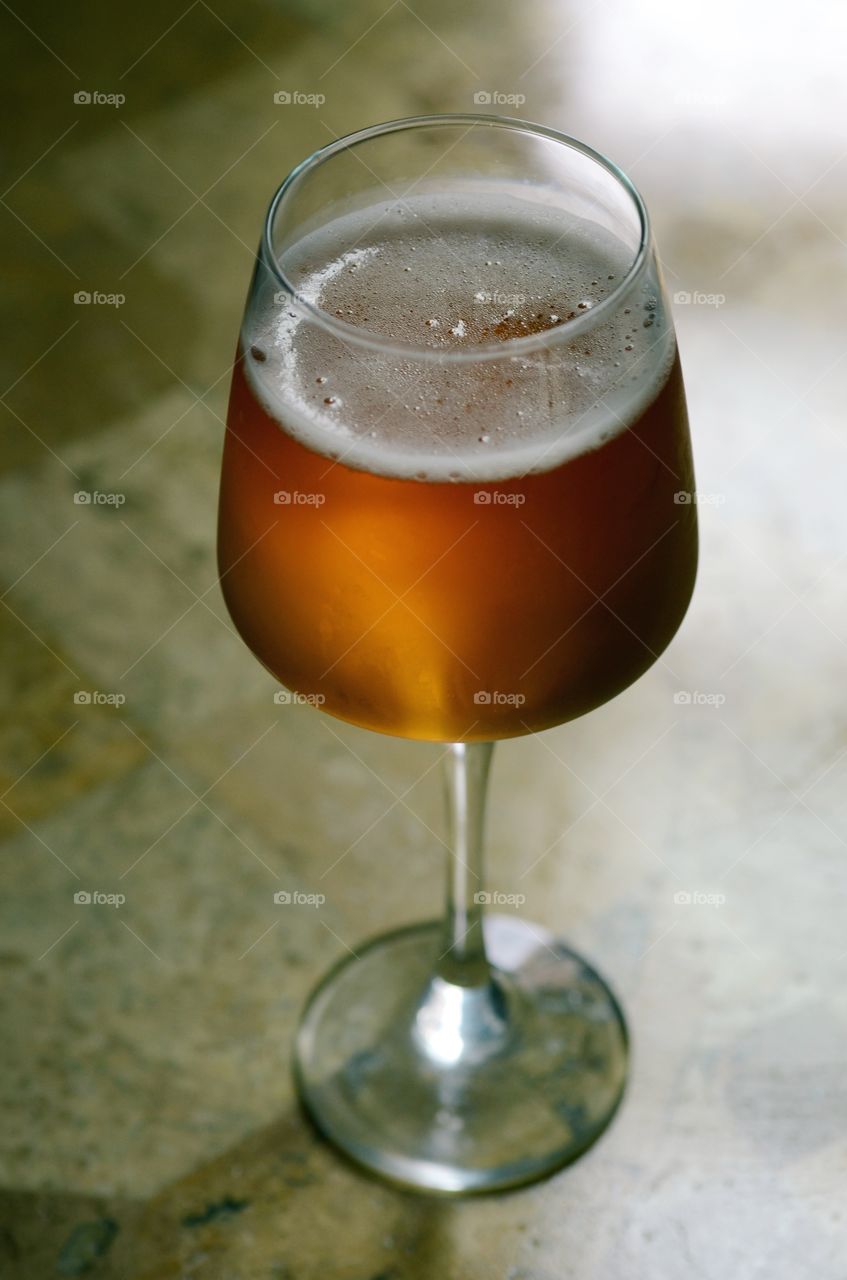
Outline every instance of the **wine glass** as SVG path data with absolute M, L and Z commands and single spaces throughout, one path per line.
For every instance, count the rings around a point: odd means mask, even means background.
M 594 968 L 539 926 L 512 914 L 483 916 L 482 846 L 486 787 L 494 740 L 545 730 L 598 707 L 637 679 L 665 649 L 682 620 L 693 588 L 698 544 L 688 429 L 675 339 L 643 201 L 624 174 L 590 147 L 547 128 L 499 117 L 452 115 L 407 119 L 366 129 L 324 147 L 291 172 L 270 203 L 248 298 L 233 376 L 220 495 L 219 564 L 227 607 L 246 644 L 283 685 L 329 714 L 382 733 L 443 743 L 450 856 L 445 920 L 391 932 L 359 948 L 325 977 L 307 1004 L 296 1040 L 295 1069 L 302 1100 L 320 1130 L 360 1164 L 412 1187 L 446 1193 L 500 1189 L 533 1180 L 577 1157 L 605 1129 L 619 1104 L 627 1073 L 627 1032 L 618 1001 Z

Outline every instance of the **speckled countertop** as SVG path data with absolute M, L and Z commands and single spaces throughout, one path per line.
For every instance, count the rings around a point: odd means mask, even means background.
M 843 1280 L 847 1016 L 845 469 L 847 210 L 845 15 L 834 5 L 749 2 L 428 3 L 150 3 L 115 14 L 100 0 L 71 15 L 40 1 L 1 16 L 8 56 L 4 201 L 4 470 L 0 480 L 1 691 L 0 1082 L 0 1276 L 14 1280 L 80 1275 L 102 1280 L 688 1280 Z M 607 152 L 633 175 L 651 207 L 684 355 L 701 492 L 702 564 L 694 605 L 672 648 L 637 686 L 586 720 L 499 747 L 492 788 L 491 884 L 526 893 L 525 912 L 591 956 L 622 994 L 635 1038 L 630 1090 L 615 1124 L 587 1157 L 549 1181 L 507 1196 L 449 1204 L 390 1189 L 355 1171 L 316 1139 L 297 1111 L 287 1067 L 301 1000 L 330 963 L 367 934 L 439 911 L 442 874 L 434 748 L 379 738 L 273 699 L 274 685 L 230 630 L 214 579 L 215 503 L 227 374 L 260 221 L 270 190 L 293 163 L 332 136 L 380 119 L 433 110 L 473 110 L 478 91 L 526 96 L 509 111 L 568 130 Z M 274 909 L 273 889 L 317 886 L 326 907 Z M 321 107 L 275 105 L 279 89 L 324 94 Z M 78 290 L 124 295 L 123 306 L 73 303 Z M 124 904 L 74 902 L 76 892 L 123 894 Z M 77 491 L 122 495 L 123 503 L 74 503 Z M 124 104 L 73 101 L 76 93 L 124 94 Z

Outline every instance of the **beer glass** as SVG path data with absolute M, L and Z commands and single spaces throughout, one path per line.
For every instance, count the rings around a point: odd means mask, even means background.
M 596 969 L 541 927 L 516 914 L 483 914 L 482 845 L 486 785 L 494 740 L 545 730 L 598 707 L 637 679 L 669 644 L 687 608 L 696 570 L 696 526 L 689 438 L 676 342 L 642 200 L 624 174 L 590 147 L 547 128 L 499 117 L 453 115 L 408 119 L 363 130 L 317 151 L 286 178 L 270 202 L 234 366 L 220 496 L 219 559 L 222 588 L 233 621 L 252 652 L 286 687 L 338 717 L 379 733 L 443 743 L 449 854 L 446 919 L 393 932 L 361 946 L 325 977 L 305 1008 L 294 1052 L 301 1099 L 319 1129 L 357 1162 L 411 1187 L 446 1193 L 500 1189 L 534 1179 L 574 1159 L 604 1130 L 619 1104 L 626 1078 L 627 1034 L 619 1004 Z

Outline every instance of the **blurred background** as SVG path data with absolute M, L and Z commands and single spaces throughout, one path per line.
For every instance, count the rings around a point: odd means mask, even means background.
M 622 1276 L 748 1280 L 843 1273 L 847 1026 L 845 912 L 845 446 L 847 225 L 847 8 L 827 3 L 584 0 L 470 1 L 248 0 L 65 8 L 2 3 L 3 44 L 3 471 L 0 481 L 1 1014 L 0 1275 L 18 1280 L 77 1274 L 113 1280 L 414 1280 L 617 1280 Z M 440 911 L 443 848 L 436 748 L 371 736 L 304 707 L 274 704 L 275 685 L 232 632 L 215 585 L 216 485 L 231 358 L 267 198 L 293 164 L 334 137 L 382 119 L 436 111 L 501 111 L 580 136 L 626 169 L 647 198 L 678 323 L 701 494 L 702 564 L 694 605 L 667 655 L 635 687 L 587 719 L 499 747 L 491 796 L 490 887 L 527 897 L 521 911 L 585 951 L 620 991 L 635 1038 L 630 1090 L 614 1126 L 584 1159 L 551 1180 L 512 1195 L 460 1204 L 426 1200 L 371 1182 L 318 1142 L 297 1112 L 287 1068 L 298 1008 L 319 975 L 371 933 Z M 274 891 L 324 893 L 324 906 L 274 906 Z

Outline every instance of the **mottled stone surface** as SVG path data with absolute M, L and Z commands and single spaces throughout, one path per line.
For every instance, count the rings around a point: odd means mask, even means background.
M 108 7 L 102 1 L 65 14 L 41 1 L 0 14 L 7 52 L 4 239 L 3 474 L 0 480 L 0 1045 L 0 1275 L 26 1280 L 78 1274 L 101 1280 L 678 1280 L 843 1279 L 847 1033 L 845 909 L 845 394 L 847 390 L 843 21 L 836 5 L 622 3 L 337 4 L 334 0 Z M 379 119 L 431 110 L 472 110 L 477 91 L 525 96 L 504 109 L 584 137 L 632 172 L 651 209 L 680 334 L 697 458 L 703 552 L 695 601 L 678 639 L 638 685 L 586 720 L 498 748 L 491 801 L 490 882 L 597 962 L 622 995 L 635 1041 L 625 1106 L 602 1141 L 569 1171 L 513 1195 L 455 1203 L 417 1197 L 363 1176 L 317 1139 L 298 1111 L 288 1068 L 298 1009 L 321 973 L 371 933 L 438 912 L 442 856 L 438 748 L 374 736 L 273 698 L 275 687 L 234 634 L 215 583 L 215 503 L 228 370 L 265 200 L 289 167 L 331 137 Z M 278 889 L 324 893 L 321 909 L 274 904 Z M 321 108 L 276 106 L 277 89 L 325 94 Z M 124 294 L 122 307 L 75 304 L 77 290 Z M 74 103 L 77 91 L 126 94 L 122 107 Z M 77 892 L 124 896 L 122 904 L 74 902 Z M 109 503 L 75 503 L 78 492 L 114 495 Z M 681 705 L 679 691 L 723 698 Z M 720 894 L 720 907 L 685 899 Z

